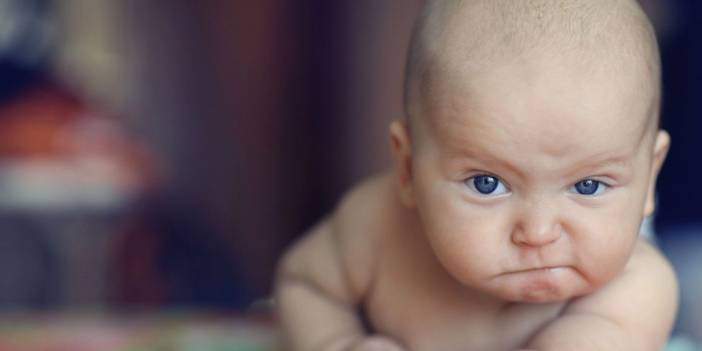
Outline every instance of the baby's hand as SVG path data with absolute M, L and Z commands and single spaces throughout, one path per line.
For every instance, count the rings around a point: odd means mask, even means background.
M 405 351 L 405 349 L 396 342 L 387 337 L 377 336 L 373 336 L 364 339 L 355 344 L 350 347 L 347 351 Z

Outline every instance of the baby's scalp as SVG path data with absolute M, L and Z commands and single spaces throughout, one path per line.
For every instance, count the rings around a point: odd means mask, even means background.
M 480 75 L 492 73 L 507 65 L 516 64 L 523 60 L 540 60 L 571 68 L 582 74 L 603 74 L 611 78 L 612 86 L 618 86 L 622 97 L 638 103 L 650 105 L 647 116 L 641 116 L 647 130 L 656 131 L 658 124 L 658 113 L 660 102 L 660 61 L 654 32 L 650 23 L 637 2 L 633 0 L 429 0 L 416 24 L 408 56 L 405 80 L 405 109 L 414 137 L 420 124 L 433 125 L 432 112 L 435 107 L 446 103 L 443 98 L 468 84 L 479 84 Z

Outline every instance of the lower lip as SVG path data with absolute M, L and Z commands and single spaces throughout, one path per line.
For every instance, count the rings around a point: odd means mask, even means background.
M 538 301 L 549 300 L 560 296 L 560 282 L 562 275 L 570 268 L 566 267 L 550 267 L 523 271 L 519 271 L 508 274 L 522 293 L 526 300 L 533 301 Z
M 532 279 L 547 279 L 545 278 L 555 279 L 557 274 L 558 275 L 563 273 L 570 268 L 563 266 L 553 267 L 533 269 L 527 270 L 519 271 L 508 273 L 508 275 L 515 275 L 520 278 L 529 280 Z

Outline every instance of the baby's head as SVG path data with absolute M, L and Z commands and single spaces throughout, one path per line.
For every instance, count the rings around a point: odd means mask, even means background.
M 656 177 L 668 149 L 669 137 L 657 128 L 660 103 L 660 67 L 654 31 L 635 0 L 430 0 L 415 30 L 406 76 L 406 120 L 394 122 L 390 130 L 403 203 L 417 210 L 428 241 L 442 265 L 454 278 L 471 288 L 512 301 L 540 302 L 562 300 L 594 291 L 622 271 L 632 251 L 643 217 L 652 213 Z

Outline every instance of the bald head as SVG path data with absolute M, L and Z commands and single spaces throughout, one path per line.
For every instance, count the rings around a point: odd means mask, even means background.
M 590 71 L 607 72 L 614 80 L 618 76 L 637 76 L 647 99 L 658 100 L 660 84 L 660 64 L 654 32 L 647 18 L 635 0 L 429 0 L 415 27 L 407 64 L 405 87 L 405 112 L 412 121 L 424 113 L 429 101 L 449 87 L 452 81 L 469 81 L 504 66 L 529 59 L 545 60 L 569 66 L 586 73 Z

